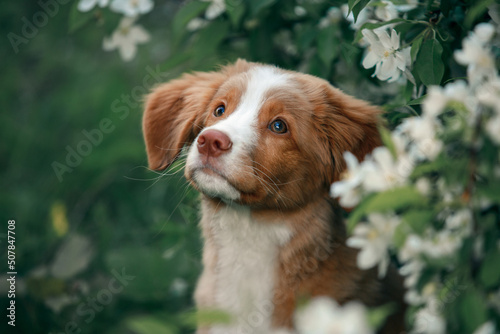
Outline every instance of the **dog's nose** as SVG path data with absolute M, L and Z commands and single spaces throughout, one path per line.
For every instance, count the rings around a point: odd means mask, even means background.
M 230 139 L 227 135 L 220 131 L 216 130 L 206 130 L 198 137 L 197 144 L 198 150 L 200 154 L 208 156 L 217 157 L 223 154 L 228 152 L 232 147 L 232 143 Z

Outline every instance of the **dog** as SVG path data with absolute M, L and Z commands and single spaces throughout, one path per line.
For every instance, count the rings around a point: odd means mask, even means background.
M 153 170 L 165 170 L 182 155 L 186 155 L 185 176 L 192 186 L 201 193 L 201 227 L 204 240 L 203 257 L 204 268 L 195 292 L 196 306 L 201 309 L 219 309 L 231 315 L 232 323 L 200 327 L 197 333 L 293 333 L 293 314 L 300 299 L 327 295 L 341 304 L 356 299 L 369 307 L 391 303 L 399 312 L 391 316 L 380 332 L 399 333 L 404 330 L 402 295 L 404 291 L 399 277 L 393 268 L 384 279 L 378 279 L 375 270 L 361 270 L 356 267 L 357 250 L 346 246 L 346 233 L 342 209 L 329 195 L 330 184 L 340 179 L 346 168 L 343 153 L 349 150 L 360 160 L 381 143 L 378 128 L 379 109 L 345 94 L 318 77 L 280 69 L 273 66 L 239 60 L 214 72 L 188 74 L 157 87 L 146 97 L 143 127 L 149 166 Z

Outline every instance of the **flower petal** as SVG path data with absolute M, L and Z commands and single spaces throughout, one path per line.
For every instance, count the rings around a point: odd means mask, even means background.
M 148 32 L 143 28 L 140 26 L 134 26 L 130 28 L 129 34 L 130 38 L 135 44 L 148 42 L 150 40 L 150 36 Z
M 395 49 L 400 46 L 399 45 L 395 48 L 394 49 L 390 38 L 389 35 L 386 30 L 377 29 L 379 30 L 375 30 L 375 33 L 379 39 L 379 40 L 383 47 L 387 50 Z
M 379 62 L 381 61 L 381 58 L 374 53 L 375 52 L 369 51 L 363 60 L 362 64 L 364 68 L 368 69 L 374 66 Z
M 122 43 L 119 47 L 119 52 L 122 59 L 127 62 L 132 60 L 135 56 L 137 49 L 135 43 L 129 40 L 127 40 Z
M 82 12 L 87 12 L 91 10 L 91 9 L 95 7 L 97 0 L 80 0 L 80 1 L 77 6 L 77 9 Z

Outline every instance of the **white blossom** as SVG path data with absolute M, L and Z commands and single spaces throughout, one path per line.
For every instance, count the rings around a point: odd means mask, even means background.
M 190 31 L 195 31 L 203 28 L 207 26 L 209 22 L 208 20 L 198 17 L 196 17 L 189 21 L 186 27 L 187 30 Z
M 416 161 L 425 159 L 434 160 L 442 150 L 443 144 L 437 137 L 436 139 L 437 130 L 439 126 L 435 119 L 428 117 L 411 117 L 405 119 L 399 126 L 396 131 L 407 136 L 412 142 L 408 149 L 409 158 Z
M 299 334 L 370 334 L 375 332 L 369 326 L 365 307 L 360 302 L 350 302 L 341 307 L 333 300 L 326 297 L 319 297 L 314 299 L 302 309 L 297 312 L 295 316 L 295 326 Z
M 489 43 L 491 39 L 495 33 L 495 28 L 492 24 L 488 23 L 481 23 L 477 25 L 476 25 L 474 29 L 474 35 L 484 44 Z
M 425 116 L 436 117 L 441 114 L 448 103 L 452 101 L 459 102 L 465 105 L 470 111 L 474 111 L 477 107 L 477 103 L 471 93 L 471 89 L 464 80 L 458 80 L 447 84 L 444 88 L 437 86 L 430 86 L 428 94 L 423 102 L 423 112 Z
M 412 294 L 416 294 L 418 293 L 414 290 L 417 283 L 420 278 L 421 272 L 424 267 L 424 264 L 420 258 L 424 245 L 422 238 L 415 234 L 411 234 L 406 237 L 404 245 L 398 251 L 398 259 L 405 264 L 399 269 L 400 274 L 404 277 L 404 284 L 407 289 L 406 299 L 412 300 Z
M 443 230 L 438 232 L 428 232 L 427 236 L 423 241 L 423 253 L 433 258 L 442 258 L 450 256 L 454 254 L 462 244 L 462 238 L 457 234 L 447 230 Z
M 209 6 L 205 12 L 205 18 L 208 20 L 212 20 L 216 18 L 226 11 L 226 5 L 224 0 L 201 0 L 205 2 L 210 2 Z
M 472 225 L 473 215 L 470 209 L 462 209 L 448 215 L 445 220 L 445 224 L 446 228 L 452 231 L 455 231 L 466 236 L 470 235 L 472 231 Z
M 354 20 L 354 16 L 352 12 L 349 13 L 349 5 L 345 4 L 341 6 L 341 10 L 343 14 L 343 15 L 350 24 L 350 28 L 354 30 L 358 30 L 361 26 L 369 21 L 373 11 L 372 7 L 366 6 L 368 7 L 363 8 L 359 13 L 356 21 Z
M 431 189 L 431 184 L 428 178 L 424 177 L 420 177 L 415 183 L 415 186 L 420 193 L 425 196 L 427 196 L 429 195 L 432 188 Z
M 321 19 L 318 25 L 319 28 L 325 28 L 333 24 L 337 24 L 341 19 L 342 18 L 342 14 L 341 10 L 337 7 L 330 7 L 327 12 L 326 16 L 322 18 Z
M 373 31 L 368 29 L 363 29 L 362 32 L 364 38 L 369 45 L 368 52 L 365 57 L 362 64 L 367 69 L 375 66 L 374 76 L 383 81 L 393 82 L 399 79 L 402 72 L 405 72 L 407 66 L 411 60 L 409 47 L 403 50 L 400 50 L 400 40 L 399 36 L 395 30 L 392 28 L 390 37 L 387 31 L 378 29 Z
M 397 150 L 401 154 L 399 159 L 394 159 L 391 153 L 387 147 L 378 147 L 373 150 L 372 154 L 367 156 L 363 162 L 359 163 L 356 157 L 351 152 L 345 152 L 344 156 L 347 166 L 346 171 L 341 175 L 341 180 L 332 184 L 330 191 L 331 196 L 335 198 L 339 197 L 339 203 L 344 207 L 352 207 L 358 204 L 364 194 L 371 192 L 378 192 L 388 190 L 406 184 L 408 176 L 413 172 L 414 162 L 402 153 L 403 148 L 396 144 Z
M 423 100 L 423 111 L 422 116 L 428 123 L 428 125 L 433 127 L 435 132 L 441 131 L 440 123 L 437 117 L 446 111 L 446 106 L 450 106 L 454 108 L 462 111 L 461 113 L 468 125 L 473 126 L 479 110 L 479 102 L 474 93 L 473 89 L 463 80 L 458 80 L 447 84 L 444 88 L 437 86 L 430 87 L 427 97 Z M 449 123 L 450 128 L 454 126 Z
M 87 12 L 94 8 L 97 4 L 100 8 L 105 7 L 109 4 L 109 0 L 80 0 L 77 6 L 77 9 L 82 12 Z
M 403 159 L 395 160 L 387 147 L 377 147 L 372 152 L 371 156 L 365 160 L 363 168 L 365 170 L 363 184 L 364 189 L 370 192 L 378 192 L 388 190 L 396 187 L 405 184 L 407 178 L 410 174 L 412 170 L 411 166 L 408 166 Z
M 500 145 L 500 114 L 498 114 L 493 117 L 486 123 L 485 128 L 488 134 L 492 140 L 496 143 Z
M 480 104 L 488 108 L 491 108 L 493 112 L 490 118 L 486 121 L 485 125 L 485 129 L 491 140 L 497 144 L 500 144 L 500 80 L 499 76 L 489 80 L 480 85 L 477 89 L 476 94 L 477 99 Z
M 411 234 L 407 236 L 407 237 L 403 246 L 399 251 L 399 258 L 402 262 L 406 262 L 415 259 L 422 251 L 424 246 L 421 237 L 415 234 Z
M 357 264 L 360 269 L 368 269 L 373 267 L 378 264 L 378 272 L 380 277 L 384 277 L 389 263 L 389 258 L 388 249 L 392 244 L 392 240 L 396 227 L 400 224 L 400 219 L 393 214 L 388 214 L 372 213 L 368 215 L 368 223 L 360 223 L 355 227 L 353 235 L 347 241 L 347 246 L 360 249 L 357 259 Z
M 115 30 L 110 38 L 104 38 L 103 43 L 103 49 L 107 51 L 118 49 L 121 58 L 125 61 L 129 61 L 133 59 L 137 51 L 136 45 L 139 44 L 146 43 L 150 38 L 148 33 L 142 26 L 134 25 L 135 18 L 123 17 L 117 29 Z
M 478 101 L 483 105 L 492 108 L 496 114 L 500 114 L 500 78 L 496 77 L 491 80 L 484 82 L 477 90 L 475 95 Z
M 492 321 L 488 321 L 476 329 L 473 333 L 474 334 L 495 334 L 495 325 Z
M 295 6 L 294 8 L 294 12 L 298 17 L 302 17 L 306 15 L 307 13 L 306 9 L 304 7 L 300 6 Z
M 417 283 L 420 278 L 422 270 L 425 267 L 422 261 L 418 259 L 414 259 L 409 261 L 399 269 L 400 274 L 405 277 L 404 280 L 404 286 L 408 289 L 408 293 L 410 293 Z
M 110 6 L 110 9 L 116 12 L 121 13 L 129 17 L 134 17 L 141 14 L 145 14 L 151 11 L 154 5 L 153 0 L 113 0 Z
M 361 167 L 356 157 L 351 152 L 345 152 L 343 156 L 346 162 L 347 166 L 346 170 L 343 174 L 341 180 L 332 184 L 330 192 L 332 197 L 339 197 L 339 203 L 344 207 L 353 207 L 359 203 L 362 193 L 361 185 L 364 179 L 365 171 Z
M 469 80 L 473 86 L 479 84 L 483 79 L 495 76 L 497 71 L 491 50 L 487 43 L 491 38 L 494 32 L 494 28 L 491 24 L 483 23 L 476 26 L 476 28 L 462 42 L 463 49 L 455 51 L 454 56 L 458 63 L 467 66 L 467 72 Z
M 414 334 L 442 334 L 446 333 L 446 323 L 440 312 L 436 310 L 429 306 L 419 309 L 416 313 L 412 331 L 409 333 Z
M 421 292 L 417 292 L 417 290 L 413 288 L 408 289 L 405 295 L 405 301 L 410 305 L 418 306 L 419 305 L 428 305 L 434 309 L 438 308 L 436 297 L 437 292 L 438 288 L 438 283 L 434 281 L 430 281 L 423 287 Z
M 394 19 L 398 17 L 398 10 L 394 4 L 390 1 L 383 0 L 375 9 L 375 16 L 380 20 L 386 22 L 384 21 L 389 21 Z
M 172 281 L 169 291 L 178 296 L 183 295 L 186 291 L 187 290 L 189 285 L 188 284 L 183 278 L 178 278 L 180 277 L 176 278 Z

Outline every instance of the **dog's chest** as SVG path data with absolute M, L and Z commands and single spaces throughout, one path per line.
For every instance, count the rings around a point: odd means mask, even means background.
M 250 211 L 242 208 L 227 208 L 217 213 L 212 222 L 213 233 L 217 249 L 216 284 L 215 298 L 216 306 L 230 313 L 233 317 L 235 322 L 230 326 L 219 326 L 212 329 L 212 334 L 233 333 L 269 333 L 272 313 L 274 308 L 272 301 L 277 269 L 277 259 L 279 247 L 287 243 L 291 236 L 290 230 L 282 224 L 268 224 L 251 219 Z

